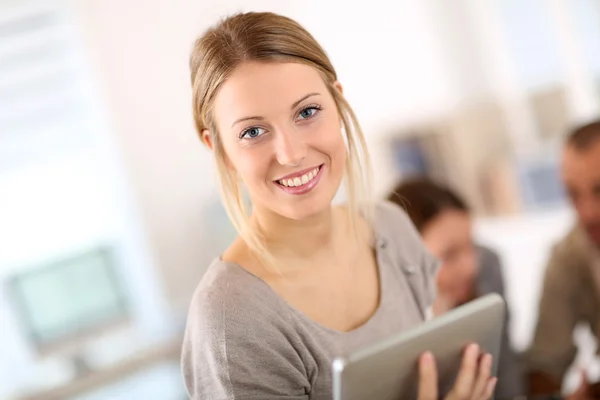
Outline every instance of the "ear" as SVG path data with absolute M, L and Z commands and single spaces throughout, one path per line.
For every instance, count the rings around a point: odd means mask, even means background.
M 335 81 L 333 84 L 334 88 L 339 91 L 339 93 L 343 95 L 343 88 L 340 82 L 339 81 Z
M 200 134 L 202 142 L 212 151 L 213 149 L 213 144 L 212 139 L 210 133 L 208 129 L 204 129 Z

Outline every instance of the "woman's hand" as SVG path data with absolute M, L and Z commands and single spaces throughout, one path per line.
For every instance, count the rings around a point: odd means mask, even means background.
M 590 386 L 585 369 L 580 372 L 581 376 L 581 380 L 580 384 L 578 388 L 575 392 L 565 398 L 568 400 L 584 400 L 593 399 L 593 398 L 590 392 Z
M 463 357 L 462 365 L 453 388 L 444 400 L 487 400 L 491 398 L 498 378 L 491 377 L 492 357 L 489 353 L 480 358 L 479 355 L 479 346 L 473 344 L 468 346 Z M 424 353 L 419 360 L 419 391 L 418 400 L 438 400 L 438 382 L 437 371 L 434 358 L 431 353 Z

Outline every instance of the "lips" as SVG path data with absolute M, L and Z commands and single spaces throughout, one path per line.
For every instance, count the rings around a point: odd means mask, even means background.
M 287 176 L 276 181 L 275 184 L 286 193 L 294 195 L 300 195 L 305 194 L 313 190 L 318 184 L 323 174 L 323 170 L 325 169 L 325 164 L 320 165 L 320 166 L 298 172 Z

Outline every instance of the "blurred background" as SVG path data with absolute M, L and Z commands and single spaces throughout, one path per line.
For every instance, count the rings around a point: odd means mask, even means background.
M 238 11 L 272 11 L 288 15 L 303 24 L 326 49 L 338 71 L 346 95 L 361 120 L 374 159 L 376 196 L 383 196 L 399 178 L 423 173 L 448 183 L 462 192 L 477 212 L 477 238 L 498 250 L 504 262 L 508 301 L 514 315 L 510 334 L 517 349 L 523 350 L 531 339 L 543 269 L 551 244 L 565 234 L 573 220 L 558 179 L 557 161 L 562 138 L 570 126 L 597 116 L 600 109 L 600 4 L 595 0 L 375 0 L 353 4 L 344 1 L 218 0 L 0 0 L 0 345 L 0 399 L 94 399 L 185 399 L 177 358 L 189 300 L 206 267 L 235 235 L 220 204 L 210 153 L 202 147 L 192 125 L 188 58 L 193 40 L 220 17 Z M 597 345 L 583 329 L 576 340 L 587 350 Z M 600 377 L 599 367 L 590 371 Z

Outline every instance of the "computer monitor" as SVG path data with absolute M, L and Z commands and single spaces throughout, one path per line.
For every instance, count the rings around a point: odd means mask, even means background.
M 37 267 L 26 269 L 8 279 L 8 293 L 23 331 L 41 356 L 51 353 L 70 353 L 78 370 L 85 369 L 86 365 L 82 361 L 80 353 L 85 341 L 105 331 L 128 323 L 130 318 L 130 310 L 123 282 L 116 268 L 114 250 L 108 247 L 101 247 L 61 260 Z

